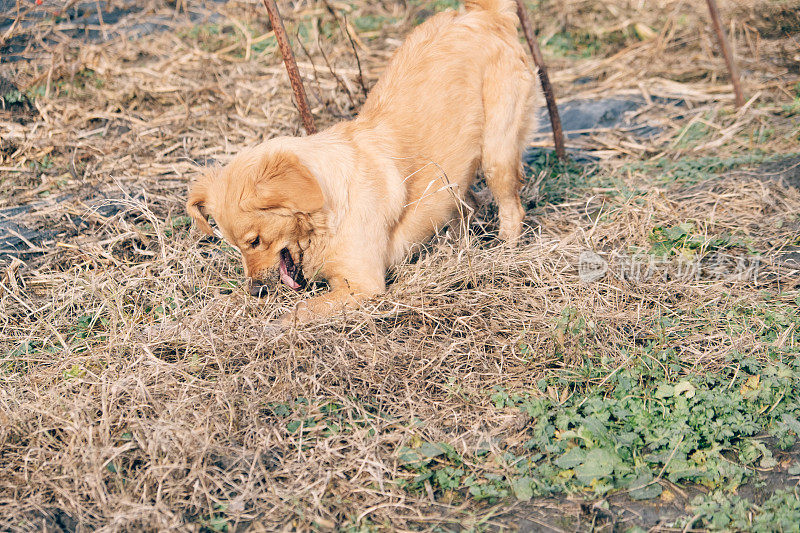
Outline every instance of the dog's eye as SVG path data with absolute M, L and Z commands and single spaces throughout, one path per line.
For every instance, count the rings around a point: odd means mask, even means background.
M 249 243 L 252 248 L 255 248 L 259 246 L 260 242 L 260 237 L 257 236 L 256 238 L 251 241 Z

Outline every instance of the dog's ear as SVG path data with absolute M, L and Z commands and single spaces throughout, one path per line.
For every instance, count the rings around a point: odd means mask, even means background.
M 205 206 L 208 200 L 208 190 L 211 177 L 207 174 L 202 174 L 191 186 L 186 206 L 187 212 L 195 222 L 199 230 L 208 235 L 214 235 L 214 231 L 208 221 L 208 216 L 205 210 Z
M 286 153 L 282 154 L 272 154 L 263 158 L 255 183 L 255 197 L 251 207 L 266 210 L 283 208 L 295 213 L 312 213 L 322 209 L 325 200 L 321 189 L 316 179 L 294 154 Z

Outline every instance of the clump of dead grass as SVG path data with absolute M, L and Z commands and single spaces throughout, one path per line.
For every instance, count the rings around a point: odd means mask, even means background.
M 516 420 L 507 413 L 490 409 L 487 393 L 494 385 L 509 390 L 537 391 L 539 380 L 556 370 L 567 373 L 585 357 L 602 357 L 611 368 L 627 363 L 632 346 L 656 337 L 659 317 L 715 303 L 720 310 L 757 301 L 751 283 L 709 278 L 627 280 L 612 276 L 594 284 L 581 283 L 577 269 L 583 250 L 618 251 L 648 246 L 652 228 L 691 219 L 708 234 L 751 227 L 761 250 L 797 234 L 797 230 L 777 229 L 770 218 L 800 209 L 797 191 L 753 179 L 716 181 L 711 193 L 646 190 L 634 201 L 604 194 L 541 211 L 538 226 L 516 250 L 491 240 L 483 244 L 445 239 L 396 271 L 388 295 L 334 320 L 275 333 L 267 323 L 299 300 L 297 295 L 281 289 L 264 302 L 249 297 L 241 287 L 223 295 L 225 284 L 238 282 L 237 258 L 212 242 L 199 243 L 188 234 L 152 240 L 143 248 L 153 254 L 113 265 L 124 252 L 88 246 L 68 252 L 72 266 L 63 272 L 43 271 L 23 275 L 25 287 L 0 298 L 6 354 L 3 376 L 0 484 L 7 516 L 40 519 L 56 509 L 83 523 L 116 527 L 175 527 L 188 521 L 206 519 L 221 505 L 228 520 L 271 528 L 284 524 L 343 524 L 364 514 L 375 522 L 410 523 L 425 519 L 414 508 L 442 517 L 453 511 L 402 492 L 391 482 L 397 475 L 396 449 L 415 437 L 450 443 L 466 454 Z M 704 334 L 685 335 L 680 346 L 687 371 L 725 365 L 725 354 L 738 349 L 758 354 L 763 349 L 757 339 L 732 335 L 721 317 L 703 320 Z M 361 422 L 350 431 L 332 435 L 289 431 L 274 405 L 304 401 L 310 416 L 330 402 L 344 406 Z M 558 321 L 567 307 L 593 325 L 579 334 L 559 334 Z M 586 216 L 596 208 L 604 211 L 600 217 Z M 672 328 L 692 330 L 683 320 Z
M 541 394 L 541 377 L 572 375 L 572 394 L 603 380 L 574 374 L 585 358 L 610 370 L 630 363 L 637 346 L 657 338 L 675 339 L 687 372 L 721 368 L 731 350 L 762 357 L 765 347 L 756 335 L 736 335 L 726 328 L 725 312 L 738 306 L 758 306 L 760 289 L 776 292 L 793 279 L 774 254 L 797 241 L 798 190 L 776 180 L 741 173 L 687 187 L 662 181 L 651 166 L 630 167 L 644 158 L 733 153 L 752 146 L 737 133 L 775 122 L 770 112 L 789 83 L 784 67 L 747 60 L 746 89 L 766 106 L 732 115 L 721 69 L 696 22 L 682 19 L 689 7 L 614 5 L 616 23 L 632 12 L 654 28 L 667 21 L 655 40 L 627 42 L 610 57 L 552 58 L 561 96 L 578 98 L 614 91 L 680 99 L 686 107 L 668 117 L 656 100 L 647 111 L 665 127 L 663 136 L 647 143 L 610 132 L 596 133 L 587 144 L 607 160 L 596 172 L 573 176 L 575 189 L 544 205 L 532 186 L 526 190 L 529 230 L 518 249 L 494 241 L 492 207 L 481 209 L 467 238 L 444 235 L 413 259 L 396 268 L 388 294 L 332 320 L 277 332 L 267 324 L 303 297 L 279 288 L 265 300 L 251 299 L 242 288 L 238 258 L 224 244 L 190 235 L 181 208 L 187 178 L 200 164 L 220 160 L 266 136 L 299 132 L 283 69 L 272 48 L 256 49 L 269 33 L 254 3 L 225 7 L 211 48 L 177 17 L 173 30 L 136 40 L 54 48 L 52 56 L 8 67 L 27 89 L 45 82 L 50 96 L 34 99 L 35 116 L 2 115 L 4 206 L 38 201 L 30 220 L 62 226 L 81 218 L 79 231 L 5 271 L 0 292 L 0 525 L 13 530 L 76 526 L 114 530 L 212 527 L 221 516 L 232 529 L 323 528 L 369 522 L 402 529 L 461 519 L 479 507 L 462 508 L 398 489 L 397 448 L 416 439 L 449 443 L 465 454 L 499 438 L 518 438 L 526 428 L 513 413 L 492 408 L 487 393 L 495 386 Z M 609 259 L 651 249 L 655 230 L 688 222 L 703 246 L 691 253 L 707 256 L 714 237 L 735 234 L 748 241 L 724 252 L 740 257 L 761 253 L 759 280 L 681 274 L 671 258 L 656 275 L 631 279 L 613 268 L 602 280 L 584 284 L 578 275 L 582 252 L 591 251 Z M 354 113 L 361 99 L 350 42 L 328 16 L 323 5 L 298 3 L 285 10 L 288 19 L 309 31 L 307 64 L 298 52 L 317 116 L 327 123 Z M 374 82 L 387 57 L 425 6 L 357 3 L 346 13 L 352 26 L 377 20 L 377 27 L 355 32 L 367 85 Z M 346 430 L 327 434 L 322 427 L 288 429 L 280 405 L 299 405 L 312 418 L 333 403 Z M 708 136 L 690 145 L 674 142 L 693 121 L 708 124 Z M 567 27 L 593 27 L 582 19 L 598 7 L 574 2 Z M 687 50 L 706 59 L 691 66 L 702 74 L 676 73 L 678 63 L 688 69 Z M 65 91 L 57 87 L 74 73 L 84 82 Z M 146 13 L 171 14 L 176 7 L 153 3 Z M 569 84 L 588 75 L 593 80 L 580 90 Z M 570 329 L 572 317 L 585 318 L 586 328 Z M 546 169 L 531 182 L 555 179 Z M 788 140 L 774 143 L 776 153 L 790 144 Z M 682 318 L 664 327 L 664 316 Z M 548 5 L 543 13 L 568 11 Z

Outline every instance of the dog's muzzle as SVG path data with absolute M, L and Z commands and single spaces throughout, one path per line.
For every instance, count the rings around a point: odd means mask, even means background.
M 280 251 L 280 259 L 278 267 L 279 276 L 282 282 L 294 291 L 298 291 L 305 287 L 307 283 L 303 275 L 302 270 L 299 264 L 299 257 L 297 263 L 288 249 L 285 248 Z M 250 294 L 255 297 L 265 297 L 269 292 L 269 287 L 263 280 L 257 279 L 251 279 L 249 289 Z

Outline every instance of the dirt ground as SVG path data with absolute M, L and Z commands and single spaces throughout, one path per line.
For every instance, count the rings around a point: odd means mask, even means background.
M 267 324 L 307 296 L 279 287 L 261 301 L 248 296 L 234 249 L 193 232 L 183 209 L 188 183 L 203 165 L 223 164 L 242 148 L 273 136 L 303 134 L 284 68 L 260 1 L 0 0 L 0 529 L 10 531 L 270 531 L 274 530 L 413 531 L 622 531 L 783 530 L 800 522 L 798 430 L 800 413 L 800 314 L 800 5 L 796 1 L 728 0 L 718 2 L 736 53 L 748 104 L 737 110 L 703 3 L 573 0 L 528 2 L 561 107 L 571 162 L 555 162 L 545 109 L 525 160 L 526 233 L 516 249 L 497 241 L 496 212 L 480 179 L 474 190 L 483 203 L 465 236 L 445 228 L 425 249 L 392 271 L 387 294 L 341 316 L 275 333 Z M 352 117 L 405 34 L 436 11 L 460 6 L 456 1 L 338 2 L 280 1 L 316 120 L 321 127 Z M 687 408 L 686 425 L 660 427 Z

